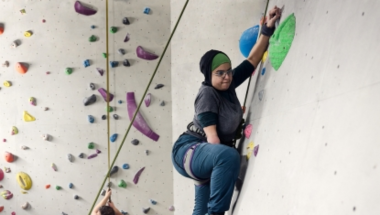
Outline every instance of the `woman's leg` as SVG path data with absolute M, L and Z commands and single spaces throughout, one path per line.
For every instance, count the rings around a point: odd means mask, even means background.
M 196 204 L 203 204 L 206 200 L 208 203 L 208 214 L 219 213 L 223 213 L 229 209 L 235 183 L 239 173 L 240 157 L 238 153 L 234 148 L 219 144 L 201 143 L 195 150 L 192 162 L 192 170 L 195 176 L 202 179 L 210 179 L 210 194 L 208 200 L 202 195 L 196 199 Z M 203 214 L 192 214 L 195 215 L 205 215 Z M 199 191 L 203 191 L 201 187 Z
M 200 185 L 194 185 L 195 187 L 195 204 L 193 212 L 193 215 L 205 215 L 208 211 L 208 203 L 210 196 L 210 184 L 208 181 L 206 184 Z

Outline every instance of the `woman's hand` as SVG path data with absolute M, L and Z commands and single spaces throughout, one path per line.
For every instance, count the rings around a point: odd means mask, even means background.
M 207 142 L 213 144 L 220 144 L 220 141 L 218 136 L 217 133 L 216 125 L 212 125 L 208 126 L 203 128 L 203 129 L 205 133 L 207 138 Z
M 267 22 L 267 27 L 269 28 L 273 28 L 275 24 L 276 21 L 281 17 L 281 13 L 282 13 L 281 9 L 276 6 L 271 10 L 269 12 L 269 20 Z
M 211 136 L 207 136 L 207 142 L 211 144 L 220 144 L 220 140 L 218 136 L 217 135 L 213 135 Z

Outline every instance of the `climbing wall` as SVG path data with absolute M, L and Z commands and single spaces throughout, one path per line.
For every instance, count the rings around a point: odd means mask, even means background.
M 0 37 L 0 64 L 8 62 L 9 66 L 0 67 L 0 139 L 0 166 L 6 176 L 0 182 L 0 192 L 9 191 L 14 194 L 11 199 L 0 198 L 0 206 L 4 206 L 4 214 L 74 214 L 88 214 L 108 170 L 108 139 L 115 134 L 119 135 L 114 142 L 110 142 L 110 157 L 112 161 L 130 123 L 127 107 L 126 94 L 133 91 L 138 105 L 158 60 L 146 60 L 138 57 L 135 50 L 139 45 L 146 51 L 160 55 L 170 34 L 170 1 L 155 2 L 145 1 L 109 1 L 109 29 L 106 29 L 106 10 L 105 1 L 88 0 L 83 2 L 83 6 L 88 6 L 98 12 L 88 16 L 77 13 L 74 8 L 75 1 L 4 0 L 1 4 L 0 11 L 0 27 L 4 30 Z M 173 195 L 172 170 L 170 162 L 171 138 L 171 102 L 170 47 L 148 91 L 152 99 L 149 107 L 143 104 L 140 111 L 148 126 L 160 136 L 156 142 L 132 127 L 123 147 L 115 163 L 120 168 L 111 178 L 113 192 L 112 199 L 118 208 L 131 214 L 142 214 L 142 208 L 151 207 L 149 214 L 172 214 L 168 209 L 173 203 Z M 118 62 L 118 66 L 109 70 L 109 90 L 114 96 L 109 109 L 110 131 L 107 135 L 107 120 L 102 119 L 103 115 L 107 115 L 107 104 L 98 89 L 106 88 L 106 67 L 109 62 L 102 56 L 106 51 L 106 31 L 111 31 L 110 27 L 117 27 L 109 35 L 109 60 Z M 31 189 L 22 191 L 16 178 L 18 172 L 25 172 L 30 176 L 32 183 Z M 5 152 L 11 152 L 17 159 L 10 163 L 5 160 Z M 137 185 L 133 181 L 135 174 L 145 166 Z M 84 103 L 93 94 L 96 98 L 96 103 L 85 106 Z M 28 113 L 26 120 L 36 120 L 27 122 L 22 119 L 24 110 Z M 126 188 L 117 186 L 122 180 L 128 184 Z M 18 133 L 11 135 L 12 125 L 17 128 Z M 123 24 L 123 17 L 128 17 L 129 25 Z M 130 144 L 133 139 L 140 140 L 138 145 Z M 27 201 L 29 205 L 25 211 L 21 208 Z M 18 62 L 22 62 L 19 73 L 16 68 Z M 42 138 L 47 133 L 50 137 L 48 141 Z M 31 104 L 30 97 L 35 98 L 36 104 Z M 163 84 L 162 88 L 154 89 L 157 84 Z M 128 67 L 122 64 L 127 59 L 129 63 Z M 89 148 L 89 142 L 94 144 L 93 150 Z M 151 204 L 150 199 L 157 201 L 156 205 Z M 17 42 L 17 48 L 12 47 L 13 42 Z M 5 173 L 5 168 L 10 168 L 11 172 Z M 84 66 L 88 58 L 90 66 Z M 125 53 L 121 54 L 119 49 L 123 49 Z M 72 161 L 67 158 L 71 153 Z M 126 163 L 130 169 L 124 169 Z M 92 82 L 94 90 L 89 87 Z M 79 156 L 83 152 L 83 159 Z
M 378 1 L 313 1 L 270 1 L 270 9 L 275 5 L 284 8 L 280 24 L 293 14 L 295 18 L 295 35 L 288 52 L 283 61 L 279 62 L 281 52 L 274 52 L 263 65 L 264 72 L 260 69 L 253 77 L 248 96 L 247 124 L 252 125 L 252 134 L 243 141 L 243 156 L 257 148 L 257 154 L 252 153 L 234 215 L 265 214 L 380 214 L 380 207 L 375 200 L 380 198 L 379 146 L 378 142 L 380 138 L 378 130 L 380 119 L 379 115 L 380 75 L 375 62 L 379 62 L 380 32 L 373 21 L 380 18 L 376 9 L 380 6 Z M 233 57 L 233 61 L 239 58 L 237 42 L 238 34 L 256 23 L 243 22 L 241 17 L 258 22 L 252 4 L 231 2 L 227 1 L 219 2 L 213 1 L 209 3 L 194 2 L 189 9 L 187 19 L 198 27 L 189 34 L 182 33 L 176 42 L 191 45 L 173 46 L 172 52 L 178 61 L 171 66 L 179 70 L 188 70 L 185 74 L 173 74 L 173 83 L 177 80 L 187 80 L 188 86 L 182 83 L 178 90 L 173 90 L 173 102 L 179 106 L 173 106 L 173 115 L 187 116 L 173 118 L 173 137 L 177 136 L 193 114 L 193 99 L 202 77 L 198 71 L 197 63 L 201 54 L 209 48 L 222 49 Z M 190 214 L 194 203 L 191 183 L 174 173 L 174 192 L 178 214 Z M 194 21 L 198 13 L 203 15 L 202 22 Z M 276 72 L 272 63 L 280 64 Z M 237 35 L 232 38 L 226 35 L 233 32 Z M 172 10 L 174 5 L 181 4 L 177 1 L 172 1 Z M 287 46 L 283 41 L 279 43 L 287 50 Z M 188 24 L 184 23 L 183 33 Z M 185 52 L 182 57 L 178 54 Z

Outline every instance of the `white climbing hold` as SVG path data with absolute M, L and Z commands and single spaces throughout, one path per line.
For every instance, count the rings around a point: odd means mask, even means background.
M 259 100 L 262 101 L 264 94 L 264 90 L 262 90 L 258 92 Z
M 24 203 L 21 207 L 23 207 L 21 208 L 25 210 L 28 209 L 29 205 L 29 203 L 28 202 Z
M 7 61 L 6 61 L 1 65 L 4 67 L 8 67 L 9 66 L 9 62 Z
M 26 150 L 30 148 L 24 145 L 20 147 L 22 148 L 20 149 Z
M 45 134 L 41 135 L 43 139 L 43 140 L 48 141 L 49 141 L 53 138 L 48 134 Z
M 169 209 L 169 211 L 174 211 L 175 210 L 174 206 L 170 206 Z
M 70 162 L 74 162 L 73 161 L 74 158 L 72 154 L 68 154 L 67 157 Z

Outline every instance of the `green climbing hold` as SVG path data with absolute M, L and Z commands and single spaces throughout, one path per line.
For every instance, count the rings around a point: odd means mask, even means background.
M 111 107 L 108 107 L 107 111 L 109 112 L 113 112 L 114 110 L 114 108 L 110 106 Z
M 66 68 L 66 70 L 65 71 L 67 75 L 73 74 L 71 73 L 73 72 L 72 68 Z
M 116 28 L 118 27 L 114 27 L 114 26 L 110 28 L 110 32 L 112 33 L 116 33 L 118 29 Z
M 56 190 L 61 190 L 61 187 L 57 185 L 56 188 Z
M 295 14 L 291 14 L 279 25 L 270 39 L 269 54 L 270 61 L 273 67 L 276 71 L 279 69 L 283 62 L 286 57 L 287 53 L 288 53 L 295 35 L 296 19 L 294 15 Z
M 94 149 L 95 148 L 95 144 L 92 142 L 91 141 L 88 145 L 88 149 Z
M 124 180 L 120 180 L 118 186 L 119 187 L 126 188 L 127 186 L 126 182 Z
M 102 53 L 103 57 L 106 58 L 107 58 L 107 54 L 106 53 Z
M 97 40 L 96 36 L 92 35 L 91 37 L 90 35 L 89 42 L 95 42 Z

